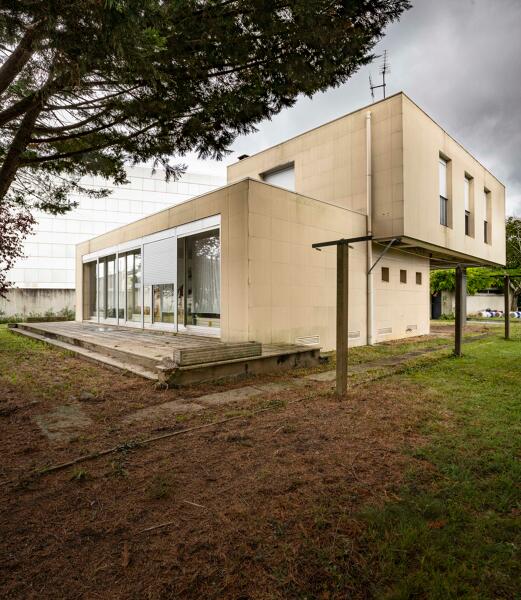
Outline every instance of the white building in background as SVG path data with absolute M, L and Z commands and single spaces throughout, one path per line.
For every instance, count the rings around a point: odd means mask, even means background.
M 187 171 L 178 181 L 165 182 L 164 172 L 159 170 L 153 175 L 151 167 L 134 167 L 128 169 L 129 184 L 114 187 L 101 178 L 85 178 L 83 182 L 86 187 L 108 188 L 113 190 L 109 197 L 97 199 L 78 196 L 79 207 L 64 216 L 54 216 L 42 213 L 37 215 L 38 224 L 33 234 L 27 238 L 24 248 L 25 258 L 19 260 L 7 276 L 13 285 L 6 300 L 0 299 L 0 311 L 8 315 L 19 315 L 42 314 L 48 311 L 58 312 L 64 309 L 75 310 L 75 246 L 79 243 L 193 197 L 215 189 L 225 183 L 225 177 Z

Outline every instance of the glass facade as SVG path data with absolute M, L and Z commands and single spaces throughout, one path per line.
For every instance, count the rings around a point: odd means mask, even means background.
M 143 325 L 161 324 L 176 328 L 209 327 L 220 328 L 220 233 L 218 228 L 189 235 L 162 239 L 169 242 L 149 251 L 150 245 L 144 242 L 145 262 L 150 267 L 143 272 L 142 248 L 115 255 L 106 256 L 84 264 L 84 318 L 94 320 L 113 320 L 125 323 L 134 323 Z

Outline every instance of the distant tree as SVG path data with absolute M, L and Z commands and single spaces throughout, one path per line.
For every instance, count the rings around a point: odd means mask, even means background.
M 501 276 L 496 269 L 474 268 L 467 268 L 467 293 L 472 296 L 479 291 L 493 287 L 497 287 L 502 284 Z M 431 293 L 434 294 L 443 291 L 455 291 L 455 269 L 446 269 L 444 270 L 436 270 L 431 273 L 430 281 Z
M 521 275 L 521 218 L 511 216 L 506 219 L 506 260 L 507 272 L 512 275 Z M 521 279 L 511 279 L 512 299 L 512 307 L 517 308 L 519 305 L 519 299 L 521 295 Z
M 344 82 L 361 66 L 375 58 L 371 52 L 387 25 L 411 5 L 407 0 L 85 0 L 4 0 L 0 6 L 0 208 L 31 212 L 36 209 L 58 214 L 75 207 L 70 198 L 71 191 L 97 195 L 79 184 L 83 175 L 101 176 L 119 184 L 125 182 L 124 163 L 152 162 L 165 168 L 167 177 L 179 175 L 183 165 L 170 165 L 169 157 L 195 151 L 202 157 L 222 158 L 237 135 L 253 131 L 256 124 L 293 104 L 301 93 L 308 96 Z M 5 234 L 0 230 L 0 245 Z

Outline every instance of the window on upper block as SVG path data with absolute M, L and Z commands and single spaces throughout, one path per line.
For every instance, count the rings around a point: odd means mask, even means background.
M 407 271 L 405 270 L 400 270 L 400 282 L 403 283 L 407 283 Z
M 293 191 L 295 190 L 295 171 L 294 164 L 290 163 L 270 170 L 262 174 L 261 175 L 262 180 L 267 183 Z
M 387 267 L 382 267 L 381 269 L 381 273 L 382 281 L 385 282 L 389 282 L 389 268 Z
M 465 220 L 465 235 L 470 236 L 472 235 L 472 221 L 471 217 L 472 209 L 472 177 L 466 174 L 465 173 L 464 184 L 464 198 Z
M 421 285 L 422 283 L 422 273 L 420 272 L 416 272 L 416 284 Z
M 483 201 L 485 214 L 484 225 L 484 243 L 489 244 L 491 243 L 491 221 L 492 217 L 491 210 L 492 210 L 491 203 L 491 195 L 490 191 L 485 188 L 484 190 Z
M 448 165 L 448 161 L 440 155 L 439 160 L 439 186 L 440 208 L 440 224 L 447 227 L 449 223 L 448 214 L 448 207 L 449 203 L 448 198 L 448 179 L 447 175 Z

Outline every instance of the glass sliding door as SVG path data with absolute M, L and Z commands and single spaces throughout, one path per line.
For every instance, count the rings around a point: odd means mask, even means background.
M 184 295 L 184 321 L 186 326 L 220 327 L 220 242 L 219 229 L 188 236 L 184 240 Z
M 125 320 L 126 298 L 126 259 L 125 255 L 119 255 L 118 258 L 118 319 Z
M 97 319 L 97 260 L 83 264 L 83 320 L 93 320 Z
M 141 281 L 142 277 L 141 268 L 141 253 L 139 250 L 126 254 L 126 260 L 127 302 L 126 321 L 141 322 Z
M 116 256 L 110 256 L 105 259 L 106 267 L 105 266 L 106 280 L 106 304 L 105 319 L 115 319 L 117 315 L 117 292 L 116 269 Z
M 98 315 L 101 319 L 105 318 L 106 302 L 106 288 L 105 271 L 105 261 L 101 258 L 98 263 Z
M 185 238 L 178 238 L 177 243 L 177 295 L 176 293 L 177 301 L 177 316 L 178 326 L 186 327 L 185 310 L 185 298 L 186 294 L 185 275 Z

